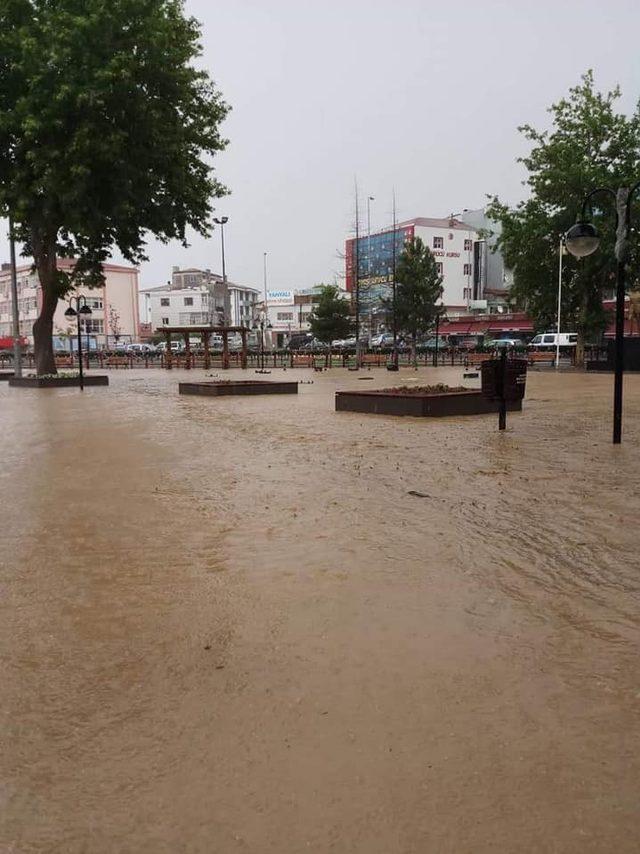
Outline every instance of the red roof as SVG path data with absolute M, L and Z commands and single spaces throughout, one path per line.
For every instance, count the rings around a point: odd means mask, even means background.
M 478 335 L 490 332 L 506 332 L 533 333 L 533 324 L 530 318 L 524 313 L 515 313 L 511 314 L 481 315 L 468 315 L 443 322 L 440 326 L 441 334 L 462 335 Z

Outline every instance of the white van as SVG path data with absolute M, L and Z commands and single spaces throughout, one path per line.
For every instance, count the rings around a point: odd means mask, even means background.
M 559 346 L 562 348 L 572 348 L 576 347 L 577 341 L 577 333 L 560 333 L 560 336 L 556 333 L 543 333 L 535 336 L 529 344 L 529 348 L 536 350 L 553 349 L 557 347 L 559 337 Z

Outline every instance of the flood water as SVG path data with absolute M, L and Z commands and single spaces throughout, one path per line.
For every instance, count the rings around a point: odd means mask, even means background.
M 508 432 L 499 435 L 495 416 L 437 420 L 404 419 L 333 412 L 335 388 L 397 385 L 399 377 L 373 370 L 366 381 L 346 372 L 287 371 L 286 377 L 305 380 L 297 397 L 199 398 L 176 395 L 182 372 L 111 371 L 109 389 L 23 390 L 0 387 L 2 614 L 2 766 L 0 852 L 222 852 L 293 854 L 304 851 L 374 854 L 521 852 L 630 852 L 639 851 L 640 729 L 639 629 L 640 625 L 640 376 L 627 377 L 623 446 L 611 446 L 612 376 L 530 373 L 524 412 L 508 416 Z M 459 370 L 401 371 L 401 382 L 459 382 Z

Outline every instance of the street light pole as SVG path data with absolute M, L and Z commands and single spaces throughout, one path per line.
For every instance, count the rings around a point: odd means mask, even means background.
M 565 240 L 568 251 L 578 258 L 585 257 L 594 253 L 599 246 L 600 238 L 598 231 L 587 217 L 587 209 L 593 197 L 599 194 L 606 194 L 615 201 L 616 217 L 616 239 L 615 246 L 616 268 L 616 307 L 615 330 L 614 387 L 613 444 L 621 444 L 624 362 L 625 267 L 629 257 L 629 236 L 631 212 L 631 203 L 634 195 L 640 187 L 640 180 L 631 187 L 620 187 L 616 190 L 606 187 L 597 188 L 587 194 L 583 202 L 581 217 L 566 233 Z
M 22 377 L 22 355 L 20 339 L 19 312 L 18 299 L 15 243 L 13 235 L 13 225 L 12 218 L 9 216 L 9 232 L 11 275 L 12 313 L 13 345 L 14 357 L 14 377 Z
M 69 299 L 69 306 L 65 312 L 65 317 L 70 318 L 76 317 L 77 323 L 77 338 L 79 371 L 79 380 L 80 390 L 84 391 L 84 381 L 82 357 L 82 347 L 81 330 L 80 315 L 89 316 L 93 313 L 91 309 L 87 304 L 85 295 L 80 295 Z M 75 299 L 76 305 L 76 309 L 73 308 L 72 303 Z
M 221 250 L 222 272 L 223 284 L 227 285 L 226 284 L 225 250 L 224 233 L 224 226 L 229 220 L 228 216 L 224 216 L 219 218 L 214 218 L 214 222 L 221 226 Z
M 360 249 L 359 204 L 358 186 L 356 180 L 355 185 L 355 236 L 353 258 L 353 266 L 355 293 L 355 328 L 356 350 L 356 368 L 360 368 L 361 357 L 360 348 L 360 298 L 359 275 L 360 260 L 359 253 Z
M 560 344 L 561 314 L 562 285 L 563 267 L 563 258 L 565 250 L 564 237 L 561 236 L 559 246 L 559 269 L 558 292 L 557 321 L 556 352 L 555 368 L 559 370 Z
M 396 232 L 397 228 L 396 215 L 396 202 L 395 189 L 393 189 L 392 211 L 393 221 L 392 246 L 392 296 L 393 318 L 393 363 L 397 369 L 399 360 L 397 342 L 397 318 L 396 299 L 397 295 L 396 288 Z

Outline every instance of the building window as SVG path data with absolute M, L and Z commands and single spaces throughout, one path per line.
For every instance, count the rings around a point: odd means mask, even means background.
M 184 306 L 193 306 L 193 297 L 184 297 Z
M 168 325 L 169 323 L 169 318 L 167 317 L 162 317 L 161 320 L 162 325 Z
M 440 250 L 444 248 L 444 241 L 443 237 L 434 236 L 433 241 L 433 248 L 436 249 L 440 249 Z
M 472 265 L 469 263 L 465 263 L 464 266 L 463 271 L 464 275 L 471 275 L 472 269 Z
M 440 276 L 443 274 L 443 266 L 442 262 L 437 262 L 436 265 L 437 271 Z
M 94 298 L 88 297 L 90 298 L 86 298 L 86 304 L 92 309 L 103 309 L 103 303 L 102 299 L 98 298 Z
M 82 327 L 85 334 L 104 334 L 104 323 L 102 319 L 88 318 L 82 321 Z
M 160 301 L 160 305 L 163 306 L 167 307 L 170 306 L 170 298 L 161 298 Z
M 292 321 L 293 319 L 293 313 L 291 312 L 278 312 L 277 315 L 277 320 L 280 321 Z
M 471 299 L 471 288 L 464 288 L 463 291 L 463 297 L 466 301 L 467 300 Z
M 473 247 L 473 241 L 470 239 L 465 239 L 464 242 L 464 250 L 467 251 L 471 251 Z

